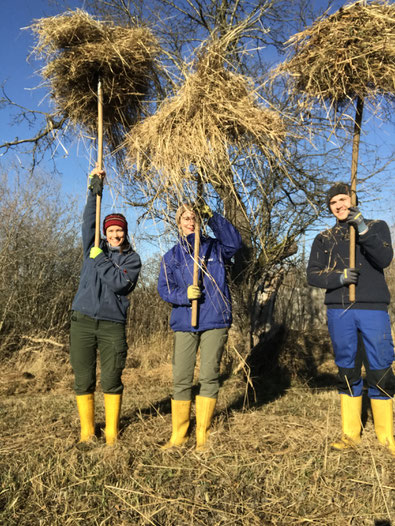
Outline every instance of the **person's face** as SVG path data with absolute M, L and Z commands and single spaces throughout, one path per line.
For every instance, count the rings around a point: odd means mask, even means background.
M 118 247 L 122 245 L 125 240 L 125 232 L 121 227 L 116 225 L 111 225 L 113 226 L 108 227 L 106 231 L 106 237 L 109 244 L 113 247 Z
M 331 199 L 329 203 L 330 210 L 336 218 L 340 221 L 344 221 L 348 217 L 349 213 L 349 209 L 351 205 L 351 199 L 349 195 L 345 194 L 338 194 Z
M 182 214 L 182 215 L 180 219 L 180 228 L 183 235 L 186 236 L 194 232 L 195 228 L 195 213 L 191 211 L 187 210 Z

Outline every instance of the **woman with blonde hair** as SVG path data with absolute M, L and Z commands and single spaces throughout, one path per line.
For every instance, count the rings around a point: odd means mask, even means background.
M 192 387 L 197 351 L 200 346 L 199 394 L 196 398 L 196 450 L 205 449 L 209 429 L 215 409 L 219 388 L 219 377 L 220 363 L 229 328 L 232 322 L 232 313 L 230 295 L 226 277 L 226 264 L 234 255 L 241 246 L 241 236 L 232 224 L 220 215 L 214 212 L 205 204 L 200 209 L 200 217 L 208 220 L 208 224 L 216 238 L 201 235 L 198 264 L 199 268 L 199 285 L 193 285 L 195 223 L 198 219 L 197 209 L 187 204 L 183 204 L 177 209 L 176 222 L 179 232 L 179 241 L 162 257 L 158 286 L 158 291 L 161 297 L 172 305 L 170 325 L 174 332 L 172 420 L 172 434 L 170 440 L 162 447 L 167 448 L 184 445 L 187 441 L 190 419 Z M 196 327 L 191 324 L 191 303 L 194 299 L 198 301 L 198 319 Z

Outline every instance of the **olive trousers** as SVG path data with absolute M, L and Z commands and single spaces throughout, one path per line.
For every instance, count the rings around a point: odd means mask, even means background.
M 173 400 L 191 400 L 191 394 L 198 347 L 200 346 L 200 368 L 199 372 L 200 396 L 211 398 L 217 398 L 219 387 L 219 381 L 220 363 L 225 345 L 228 337 L 228 328 L 222 328 L 220 329 L 213 329 L 200 332 L 175 332 L 173 358 L 173 382 L 174 386 L 173 395 Z
M 96 387 L 97 351 L 99 351 L 100 361 L 100 381 L 103 393 L 112 394 L 119 394 L 123 392 L 123 384 L 121 378 L 125 365 L 128 347 L 126 340 L 125 325 L 121 323 L 95 319 L 74 310 L 71 316 L 70 343 L 70 359 L 75 377 L 74 388 L 76 395 L 92 394 Z

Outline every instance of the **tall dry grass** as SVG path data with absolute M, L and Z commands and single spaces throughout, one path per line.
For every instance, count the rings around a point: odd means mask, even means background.
M 369 408 L 364 407 L 364 431 L 361 446 L 352 451 L 341 453 L 330 450 L 330 441 L 341 434 L 338 397 L 333 387 L 334 368 L 330 353 L 322 353 L 325 334 L 311 336 L 294 333 L 281 343 L 283 349 L 267 349 L 267 362 L 254 381 L 255 393 L 248 385 L 243 374 L 231 374 L 229 363 L 238 359 L 236 339 L 232 337 L 223 362 L 221 388 L 208 451 L 202 454 L 195 453 L 193 433 L 186 447 L 173 451 L 163 451 L 158 447 L 169 437 L 171 425 L 170 404 L 171 382 L 171 335 L 131 349 L 124 376 L 125 388 L 121 421 L 121 439 L 116 447 L 107 449 L 101 437 L 90 447 L 77 445 L 79 423 L 72 388 L 72 377 L 66 349 L 40 348 L 39 354 L 32 351 L 15 355 L 12 369 L 4 370 L 0 376 L 0 412 L 1 458 L 0 523 L 10 525 L 161 525 L 321 525 L 390 525 L 395 519 L 395 461 L 376 441 Z M 97 436 L 104 424 L 103 400 L 99 389 L 97 396 Z M 308 346 L 315 362 L 302 371 L 300 350 Z M 46 392 L 43 376 L 51 366 L 53 376 Z

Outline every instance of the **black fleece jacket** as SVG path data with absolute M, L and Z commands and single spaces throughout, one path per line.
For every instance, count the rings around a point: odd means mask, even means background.
M 317 235 L 313 243 L 307 270 L 307 279 L 309 284 L 313 286 L 326 289 L 325 302 L 328 308 L 343 309 L 347 308 L 377 310 L 388 310 L 390 295 L 385 279 L 383 270 L 391 263 L 393 256 L 390 231 L 387 224 L 380 220 L 364 220 L 368 227 L 368 231 L 362 235 L 356 235 L 356 267 L 360 272 L 358 282 L 356 286 L 356 303 L 349 304 L 349 287 L 341 285 L 340 280 L 341 274 L 345 268 L 349 268 L 349 225 L 345 222 L 339 222 L 332 228 L 324 231 Z

